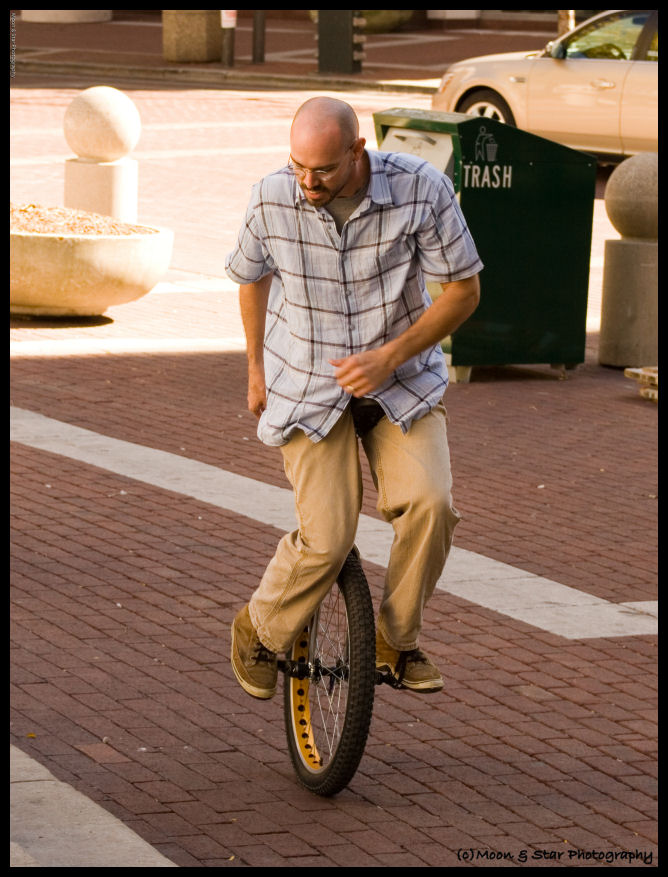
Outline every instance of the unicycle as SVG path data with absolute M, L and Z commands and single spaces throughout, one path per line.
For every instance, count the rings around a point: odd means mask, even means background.
M 375 664 L 375 628 L 373 608 L 368 584 L 362 568 L 357 550 L 353 549 L 347 558 L 332 589 L 279 666 L 285 675 L 284 696 L 284 715 L 289 751 L 298 779 L 309 791 L 322 796 L 331 796 L 342 790 L 354 776 L 363 755 L 369 731 L 377 679 Z

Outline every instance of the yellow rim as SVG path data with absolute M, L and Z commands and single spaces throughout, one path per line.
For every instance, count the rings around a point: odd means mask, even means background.
M 312 731 L 309 691 L 310 683 L 308 679 L 299 679 L 293 677 L 289 679 L 291 696 L 290 698 L 294 735 L 298 745 L 302 761 L 310 770 L 317 771 L 321 770 L 323 766 L 322 759 L 319 754 Z M 293 646 L 292 653 L 293 661 L 307 663 L 308 659 L 309 631 L 307 626 Z

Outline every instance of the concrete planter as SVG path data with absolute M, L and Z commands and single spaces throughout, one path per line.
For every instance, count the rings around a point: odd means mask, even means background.
M 27 22 L 59 24 L 104 22 L 112 20 L 112 10 L 21 10 L 21 16 L 22 20 Z
M 169 229 L 158 229 L 148 233 L 104 234 L 33 233 L 18 231 L 10 232 L 10 313 L 40 316 L 100 316 L 107 308 L 132 301 L 148 293 L 170 267 L 174 233 Z
M 163 59 L 173 62 L 198 62 L 221 61 L 222 43 L 221 10 L 162 10 Z

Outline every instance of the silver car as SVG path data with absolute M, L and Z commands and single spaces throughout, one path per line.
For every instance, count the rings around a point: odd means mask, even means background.
M 537 52 L 515 52 L 477 57 L 455 63 L 448 68 L 432 101 L 432 109 L 487 116 L 606 159 L 614 160 L 641 152 L 658 152 L 658 10 L 611 10 L 594 16 Z

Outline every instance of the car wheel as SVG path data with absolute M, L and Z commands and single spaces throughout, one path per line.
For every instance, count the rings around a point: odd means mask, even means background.
M 508 105 L 500 95 L 491 90 L 483 89 L 471 93 L 464 98 L 457 107 L 457 111 L 473 115 L 483 116 L 510 125 L 516 126 L 514 117 Z

